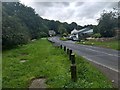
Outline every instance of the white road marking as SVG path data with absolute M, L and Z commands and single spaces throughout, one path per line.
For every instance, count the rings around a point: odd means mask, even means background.
M 101 53 L 106 54 L 112 56 L 120 57 L 118 55 L 112 54 L 107 53 L 95 50 L 87 48 L 85 49 L 90 50 L 92 51 Z
M 82 56 L 85 58 L 90 61 L 102 66 L 112 70 L 116 72 L 120 72 L 118 70 L 105 65 L 98 62 L 92 60 L 92 59 L 85 57 L 87 56 Z
M 102 66 L 107 68 L 116 72 L 120 72 L 118 70 L 110 67 L 98 62 L 94 61 L 91 59 L 85 56 L 83 56 L 83 57 L 92 62 Z M 99 51 L 88 48 L 85 49 L 90 50 L 96 52 L 107 54 L 107 55 L 119 57 L 119 55 L 111 54 Z M 85 46 L 84 44 L 83 46 Z M 63 43 L 62 42 L 62 44 L 63 44 Z M 96 48 L 96 47 L 95 46 L 95 48 Z

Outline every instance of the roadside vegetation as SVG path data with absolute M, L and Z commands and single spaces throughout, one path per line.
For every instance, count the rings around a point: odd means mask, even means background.
M 107 48 L 115 49 L 116 50 L 120 50 L 119 46 L 120 40 L 116 40 L 104 41 L 90 40 L 85 40 L 87 41 L 77 42 L 77 44 L 89 45 L 102 47 Z
M 63 23 L 59 21 L 50 20 L 44 19 L 37 14 L 33 8 L 26 6 L 25 5 L 18 2 L 3 2 L 2 5 L 2 41 L 2 49 L 10 49 L 14 47 L 28 43 L 29 41 L 33 39 L 37 39 L 49 36 L 49 30 L 54 30 L 56 34 L 56 35 L 67 36 L 70 34 L 73 29 L 79 30 L 84 28 L 88 27 L 93 29 L 94 37 L 112 37 L 116 36 L 116 33 L 119 32 L 120 24 L 120 17 L 118 11 L 117 13 L 117 9 L 113 9 L 112 11 L 103 11 L 103 13 L 101 13 L 101 17 L 98 20 L 98 25 L 87 25 L 83 26 L 76 24 L 78 23 L 73 22 L 70 24 L 69 24 L 66 22 Z M 61 38 L 61 40 L 67 40 L 62 38 Z
M 60 40 L 65 41 L 69 40 L 65 37 L 66 38 L 62 37 L 61 36 Z
M 105 12 L 103 11 L 104 12 L 100 15 L 102 16 L 98 19 L 98 25 L 94 26 L 93 29 L 93 35 L 91 37 L 95 38 L 91 40 L 84 40 L 87 38 L 83 38 L 85 39 L 81 42 L 82 41 L 76 43 L 87 45 L 100 46 L 100 47 L 111 48 L 116 50 L 120 50 L 119 46 L 118 45 L 120 42 L 119 38 L 120 30 L 119 31 L 120 27 L 120 17 L 118 11 L 117 13 L 117 9 L 114 8 L 113 11 L 108 11 L 110 12 L 106 11 Z M 116 39 L 111 39 L 114 38 Z M 97 40 L 98 39 L 100 40 Z M 112 40 L 109 40 L 110 39 Z
M 2 69 L 2 84 L 3 88 L 25 88 L 29 87 L 31 80 L 35 78 L 39 78 L 41 77 L 46 79 L 46 83 L 48 88 L 112 88 L 112 85 L 110 81 L 99 71 L 89 63 L 83 58 L 77 56 L 76 60 L 77 68 L 77 74 L 78 78 L 77 82 L 72 82 L 70 78 L 70 61 L 68 60 L 68 56 L 63 50 L 53 47 L 52 44 L 47 41 L 44 37 L 48 37 L 49 35 L 49 30 L 54 30 L 58 36 L 59 33 L 62 37 L 63 36 L 67 37 L 68 33 L 69 35 L 73 29 L 75 29 L 79 30 L 86 27 L 90 27 L 94 29 L 94 36 L 98 38 L 101 37 L 112 37 L 116 35 L 116 30 L 120 27 L 116 28 L 116 25 L 120 24 L 119 19 L 120 21 L 120 17 L 116 18 L 113 14 L 117 14 L 112 12 L 106 13 L 106 12 L 102 14 L 101 18 L 98 20 L 99 22 L 97 26 L 91 25 L 82 26 L 78 25 L 74 22 L 73 21 L 70 25 L 66 22 L 63 23 L 59 21 L 50 20 L 44 19 L 37 14 L 33 8 L 29 7 L 26 6 L 18 2 L 3 2 L 2 5 L 2 48 L 3 52 Z M 86 41 L 84 41 L 86 42 L 81 44 L 89 44 L 94 43 L 91 45 L 107 46 L 111 48 L 117 49 L 118 45 L 117 41 L 106 42 Z M 64 38 L 60 39 L 65 41 L 68 39 Z
M 71 81 L 70 66 L 70 62 L 68 58 L 68 55 L 62 50 L 53 46 L 52 44 L 45 39 L 41 39 L 32 42 L 26 45 L 24 45 L 20 47 L 9 50 L 3 51 L 3 61 L 2 84 L 3 88 L 25 88 L 29 87 L 30 83 L 30 82 L 33 78 L 37 78 L 42 77 L 46 79 L 46 83 L 48 88 L 112 88 L 112 85 L 110 81 L 98 70 L 85 60 L 84 58 L 80 57 L 77 56 L 76 60 L 77 68 L 77 75 L 78 79 L 77 82 L 73 82 Z

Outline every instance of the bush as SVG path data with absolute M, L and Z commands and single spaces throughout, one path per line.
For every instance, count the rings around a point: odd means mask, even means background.
M 66 37 L 68 35 L 65 33 L 64 32 L 62 36 Z
M 40 32 L 40 37 L 42 38 L 43 37 L 47 37 L 48 35 L 44 32 Z
M 67 41 L 69 39 L 62 37 L 61 36 L 60 40 L 65 41 Z
M 100 33 L 96 33 L 91 36 L 95 38 L 100 38 L 101 36 L 101 34 Z
M 28 31 L 28 28 L 23 24 L 21 22 L 19 18 L 12 16 L 14 17 L 3 17 L 3 22 L 2 26 L 3 24 L 2 31 L 2 41 L 3 49 L 10 48 L 11 48 L 18 45 L 25 44 L 30 40 L 30 35 Z

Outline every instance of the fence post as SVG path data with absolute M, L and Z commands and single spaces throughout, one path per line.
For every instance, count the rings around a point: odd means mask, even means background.
M 69 48 L 67 48 L 67 54 L 69 54 Z
M 71 61 L 71 58 L 72 50 L 69 50 L 69 58 Z
M 71 78 L 75 83 L 77 81 L 77 77 L 76 68 L 76 64 L 71 64 Z
M 74 64 L 75 64 L 75 54 L 73 52 L 71 55 L 71 63 Z
M 66 46 L 64 46 L 64 51 L 66 51 Z
M 62 45 L 60 45 L 61 50 L 62 49 Z

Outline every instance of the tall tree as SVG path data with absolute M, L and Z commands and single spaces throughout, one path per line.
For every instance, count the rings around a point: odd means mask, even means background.
M 63 35 L 64 33 L 68 33 L 67 32 L 63 25 L 60 25 L 58 30 L 61 35 Z
M 73 21 L 70 25 L 70 30 L 77 29 L 77 24 L 74 22 Z
M 48 31 L 52 29 L 53 30 L 58 34 L 69 33 L 75 28 L 77 28 L 79 26 L 80 29 L 80 25 L 78 25 L 74 22 L 73 22 L 70 24 L 66 23 L 62 23 L 58 21 L 44 19 L 42 18 L 37 14 L 36 13 L 34 9 L 30 7 L 28 7 L 18 2 L 3 2 L 2 5 L 2 32 L 3 46 L 5 47 L 9 47 L 15 46 L 26 43 L 31 39 L 36 39 L 41 38 L 47 36 L 48 36 Z
M 99 20 L 98 29 L 100 30 L 100 34 L 104 37 L 111 37 L 115 35 L 114 26 L 115 28 L 117 24 L 116 20 L 118 19 L 115 17 L 115 13 L 111 12 L 107 13 L 108 12 L 104 12 L 101 16 L 101 18 Z

